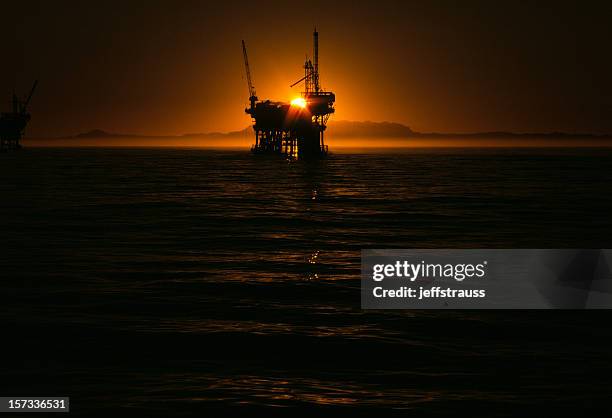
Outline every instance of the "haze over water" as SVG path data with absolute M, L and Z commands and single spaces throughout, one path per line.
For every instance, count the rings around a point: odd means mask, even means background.
M 186 149 L 94 149 L 28 148 L 0 156 L 0 231 L 4 248 L 0 256 L 3 269 L 5 347 L 14 360 L 3 371 L 13 394 L 44 394 L 54 387 L 54 396 L 70 395 L 72 410 L 91 414 L 115 407 L 152 414 L 205 412 L 207 408 L 285 406 L 293 405 L 348 410 L 355 408 L 415 409 L 419 416 L 454 411 L 516 415 L 517 411 L 545 408 L 546 413 L 582 408 L 585 403 L 609 398 L 610 377 L 609 348 L 603 341 L 611 336 L 608 312 L 578 312 L 362 311 L 359 305 L 360 249 L 368 248 L 605 248 L 610 244 L 612 201 L 610 194 L 612 149 L 391 150 L 385 154 L 333 153 L 325 161 L 309 162 L 254 157 L 246 151 Z M 586 378 L 598 384 L 576 384 Z

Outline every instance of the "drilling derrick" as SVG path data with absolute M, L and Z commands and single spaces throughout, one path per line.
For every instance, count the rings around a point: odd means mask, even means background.
M 313 35 L 313 51 L 314 63 L 308 58 L 304 65 L 304 76 L 289 87 L 293 87 L 303 82 L 305 87 L 299 99 L 294 99 L 291 103 L 266 100 L 258 101 L 252 81 L 245 44 L 243 40 L 243 55 L 249 90 L 250 107 L 244 110 L 251 115 L 254 122 L 255 140 L 252 151 L 258 154 L 277 154 L 289 157 L 308 158 L 318 158 L 327 155 L 328 148 L 324 141 L 324 133 L 328 119 L 334 111 L 335 94 L 324 90 L 320 86 L 318 55 L 318 33 L 315 28 Z

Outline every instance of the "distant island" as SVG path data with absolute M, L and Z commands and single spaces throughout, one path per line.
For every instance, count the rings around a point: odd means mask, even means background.
M 410 127 L 399 123 L 391 122 L 351 121 L 331 121 L 326 132 L 329 136 L 348 138 L 449 138 L 457 137 L 464 138 L 480 137 L 494 138 L 547 137 L 555 138 L 564 137 L 587 138 L 612 138 L 612 134 L 572 133 L 557 132 L 543 133 L 521 133 L 501 131 L 462 133 L 426 133 L 413 131 Z M 234 137 L 253 133 L 250 126 L 239 131 L 198 133 L 188 133 L 176 136 L 162 136 L 119 133 L 111 133 L 100 129 L 96 129 L 72 136 L 76 138 L 107 138 L 111 137 L 138 138 L 163 138 L 196 137 L 200 138 L 213 137 Z
M 483 147 L 510 146 L 612 146 L 612 134 L 572 133 L 555 132 L 545 133 L 523 133 L 496 131 L 492 132 L 454 133 L 417 132 L 405 125 L 393 122 L 349 121 L 330 121 L 325 136 L 330 147 L 409 146 L 429 147 L 476 146 Z M 241 130 L 228 132 L 187 133 L 180 135 L 145 135 L 125 133 L 114 133 L 99 129 L 89 131 L 66 137 L 54 138 L 27 138 L 25 144 L 45 146 L 174 146 L 203 147 L 249 147 L 253 140 L 253 131 L 250 126 Z
M 179 135 L 147 135 L 123 133 L 113 133 L 98 129 L 93 129 L 93 130 L 67 137 L 59 137 L 58 139 L 74 138 L 81 139 L 86 139 L 90 138 L 94 139 L 111 138 L 186 138 L 195 137 L 199 138 L 214 137 L 231 137 L 244 134 L 247 131 L 251 132 L 251 128 L 249 127 L 241 131 L 236 131 L 224 133 L 220 132 L 200 133 L 191 133 Z

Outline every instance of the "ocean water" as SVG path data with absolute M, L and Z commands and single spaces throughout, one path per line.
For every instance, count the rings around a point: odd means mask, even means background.
M 295 407 L 333 412 L 421 416 L 455 414 L 509 416 L 566 412 L 609 402 L 612 366 L 610 314 L 605 311 L 362 311 L 359 298 L 360 249 L 372 248 L 611 248 L 612 151 L 604 149 L 389 150 L 383 153 L 337 152 L 317 163 L 251 156 L 247 151 L 176 149 L 31 148 L 0 155 L 1 316 L 3 337 L 2 396 L 70 396 L 72 413 L 105 416 L 114 411 L 145 413 L 150 416 L 193 415 L 236 408 L 235 412 L 288 413 Z

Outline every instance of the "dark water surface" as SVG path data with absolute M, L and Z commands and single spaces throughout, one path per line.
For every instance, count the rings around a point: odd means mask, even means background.
M 71 396 L 71 410 L 95 416 L 119 409 L 155 415 L 188 414 L 241 406 L 249 412 L 269 407 L 309 407 L 331 412 L 369 411 L 373 414 L 525 416 L 578 410 L 610 399 L 612 363 L 610 314 L 606 312 L 422 311 L 365 312 L 359 306 L 359 256 L 362 248 L 610 248 L 612 225 L 612 152 L 607 150 L 407 150 L 378 154 L 335 154 L 315 164 L 254 157 L 246 152 L 176 149 L 27 149 L 0 156 L 0 217 L 2 296 L 3 396 Z

